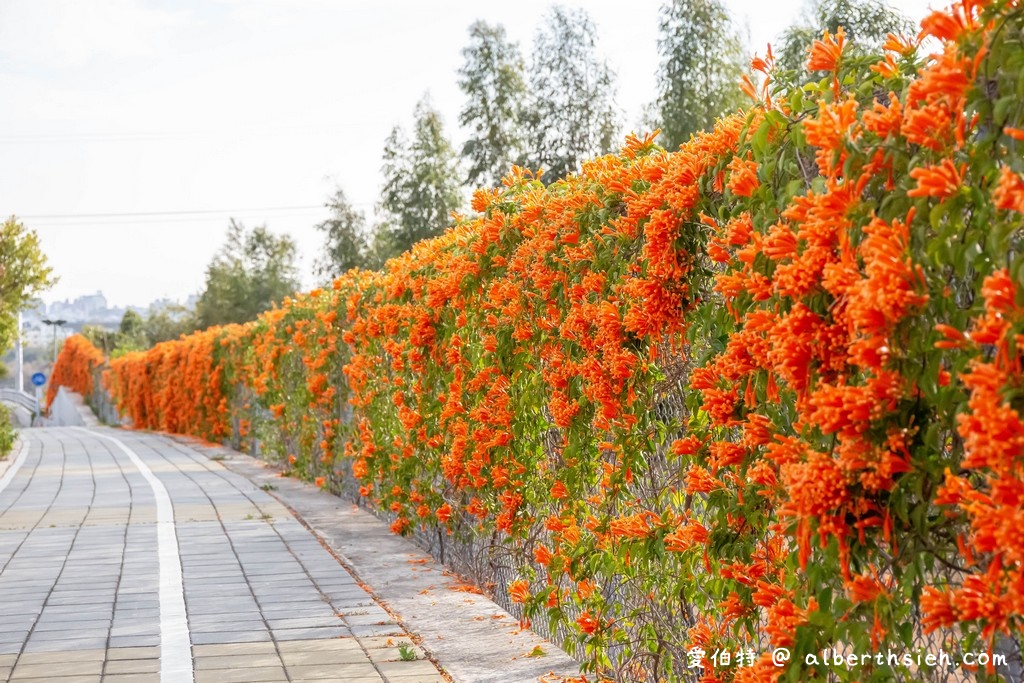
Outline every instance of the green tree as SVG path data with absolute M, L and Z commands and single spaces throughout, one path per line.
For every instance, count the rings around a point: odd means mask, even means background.
M 513 163 L 521 163 L 524 141 L 523 125 L 527 95 L 524 73 L 524 63 L 518 45 L 508 40 L 503 25 L 491 26 L 481 20 L 469 26 L 470 43 L 462 52 L 465 61 L 459 72 L 458 84 L 466 97 L 466 103 L 460 113 L 459 123 L 471 132 L 463 146 L 461 154 L 468 164 L 467 181 L 471 186 L 482 184 L 492 187 L 500 186 L 501 180 Z
M 231 323 L 240 323 L 255 319 L 258 315 L 298 289 L 296 262 L 296 245 L 290 237 L 275 235 L 262 225 L 249 231 L 240 223 L 232 219 L 228 230 L 226 242 L 207 268 L 205 288 L 197 303 L 197 320 L 200 328 Z
M 189 334 L 196 330 L 196 318 L 193 312 L 183 306 L 175 304 L 150 313 L 144 324 L 145 335 L 149 342 L 154 345 L 165 341 L 176 340 L 181 336 Z
M 123 316 L 117 333 L 115 337 L 115 346 L 114 355 L 119 355 L 127 352 L 148 349 L 149 343 L 145 333 L 145 323 L 143 317 L 133 309 L 128 309 Z
M 884 3 L 873 0 L 812 0 L 804 9 L 800 20 L 782 34 L 776 54 L 776 63 L 779 68 L 804 71 L 809 49 L 815 40 L 821 38 L 824 29 L 834 33 L 842 26 L 853 50 L 867 51 L 876 49 L 884 42 L 888 34 L 909 34 L 913 32 L 912 24 L 907 17 Z
M 58 280 L 54 276 L 41 249 L 37 234 L 12 216 L 0 228 L 0 351 L 5 351 L 13 345 L 17 334 L 17 314 L 39 293 L 51 287 Z
M 0 228 L 0 355 L 12 346 L 20 331 L 18 327 L 18 314 L 36 295 L 52 286 L 56 281 L 41 249 L 37 235 L 12 216 Z M 10 452 L 16 436 L 6 407 L 0 407 L 0 458 Z M 0 371 L 6 374 L 6 368 L 0 365 Z
M 377 269 L 381 269 L 387 260 L 401 252 L 386 224 L 383 222 L 377 224 L 369 242 L 366 254 L 366 263 L 368 268 Z
M 318 277 L 325 282 L 330 282 L 346 271 L 366 266 L 367 252 L 366 220 L 364 214 L 355 210 L 348 201 L 342 189 L 338 188 L 325 204 L 331 211 L 331 216 L 314 227 L 324 234 L 325 242 L 323 251 L 317 259 L 314 266 Z
M 460 208 L 462 200 L 458 161 L 451 144 L 444 134 L 441 116 L 433 107 L 425 96 L 416 106 L 414 114 L 415 119 L 412 141 L 408 141 L 400 126 L 394 127 L 385 144 L 382 171 L 385 181 L 379 208 L 384 220 L 377 226 L 373 244 L 373 253 L 375 265 L 393 255 L 403 252 L 420 240 L 438 235 L 450 224 L 450 213 Z
M 80 332 L 91 344 L 102 351 L 107 356 L 112 355 L 116 348 L 118 332 L 109 330 L 99 325 L 83 325 Z
M 570 10 L 556 5 L 551 11 L 536 37 L 529 70 L 530 108 L 527 117 L 528 127 L 526 165 L 544 168 L 547 179 L 556 180 L 579 170 L 582 160 L 612 151 L 617 141 L 618 125 L 614 97 L 613 74 L 606 62 L 597 57 L 595 37 L 597 28 L 583 9 Z
M 741 93 L 738 84 L 744 72 L 744 51 L 741 41 L 724 4 L 719 0 L 673 0 L 661 8 L 659 48 L 661 60 L 658 76 L 659 95 L 656 105 L 655 123 L 662 130 L 660 141 L 666 149 L 675 149 L 695 132 L 710 129 L 718 116 L 740 107 Z

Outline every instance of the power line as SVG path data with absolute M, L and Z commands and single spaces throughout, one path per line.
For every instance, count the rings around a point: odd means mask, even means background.
M 172 131 L 78 132 L 50 132 L 11 134 L 0 134 L 0 145 L 48 143 L 71 143 L 159 141 L 167 140 L 217 138 L 239 139 L 250 136 L 265 137 L 316 135 L 328 135 L 341 133 L 343 129 L 358 128 L 363 125 L 357 122 L 347 123 L 338 122 L 330 124 L 237 128 L 214 130 Z
M 18 219 L 31 220 L 102 218 L 126 218 L 172 216 L 201 215 L 285 211 L 301 211 L 328 208 L 323 205 L 305 206 L 220 209 L 135 212 L 88 213 L 78 214 L 49 214 L 19 215 Z

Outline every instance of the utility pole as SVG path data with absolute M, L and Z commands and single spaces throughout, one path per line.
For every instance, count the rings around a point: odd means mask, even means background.
M 17 372 L 15 385 L 15 389 L 19 392 L 24 393 L 24 370 L 23 353 L 22 330 L 23 324 L 22 313 L 19 309 L 17 320 L 16 353 L 16 360 Z
M 61 319 L 53 320 L 45 319 L 41 321 L 47 325 L 53 327 L 54 334 L 53 335 L 53 363 L 55 366 L 57 359 L 57 329 L 65 324 L 68 321 Z

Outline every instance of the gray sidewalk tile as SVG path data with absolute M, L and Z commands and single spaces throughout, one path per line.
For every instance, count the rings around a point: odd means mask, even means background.
M 35 632 L 48 631 L 82 630 L 91 631 L 97 631 L 110 629 L 111 624 L 111 619 L 94 619 L 88 620 L 84 619 L 80 620 L 62 617 L 47 618 L 45 611 L 42 618 L 36 623 Z
M 211 670 L 198 669 L 195 673 L 195 683 L 249 683 L 278 682 L 288 680 L 283 667 L 275 667 L 251 668 L 228 670 L 217 669 Z
M 105 650 L 101 648 L 91 650 L 65 651 L 58 654 L 50 653 L 26 653 L 22 654 L 18 661 L 19 666 L 24 665 L 48 663 L 53 661 L 68 662 L 93 662 L 97 661 L 102 662 L 105 657 Z
M 109 643 L 110 647 L 123 648 L 148 647 L 159 646 L 161 638 L 157 635 L 139 635 L 137 636 L 111 636 Z
M 96 649 L 105 647 L 107 642 L 106 636 L 67 633 L 64 638 L 53 638 L 30 636 L 25 646 L 25 650 L 29 652 L 56 652 L 74 650 Z
M 149 647 L 129 647 L 125 648 L 117 647 L 112 647 L 106 651 L 106 658 L 108 661 L 125 659 L 130 660 L 142 660 L 155 658 L 159 658 L 161 649 L 157 646 L 151 646 Z
M 270 633 L 264 630 L 250 630 L 248 631 L 230 631 L 232 632 L 221 631 L 209 633 L 194 633 L 192 637 L 192 641 L 193 645 L 213 644 L 246 642 L 258 642 L 271 640 Z
M 282 665 L 282 658 L 275 653 L 258 655 L 250 654 L 244 654 L 209 656 L 197 656 L 194 661 L 196 669 L 229 669 L 251 667 L 273 667 Z
M 343 649 L 341 650 L 318 650 L 289 652 L 291 651 L 282 651 L 281 658 L 290 672 L 292 667 L 302 665 L 352 664 L 363 663 L 367 661 L 367 655 L 360 649 Z
M 371 678 L 378 675 L 376 668 L 369 662 L 351 663 L 341 664 L 337 663 L 305 665 L 293 665 L 287 666 L 288 675 L 293 679 L 322 679 L 329 678 L 346 681 L 351 678 Z
M 160 673 L 160 663 L 159 659 L 143 659 L 141 660 L 118 660 L 106 662 L 103 672 L 105 677 L 115 674 L 137 674 Z
M 279 641 L 321 639 L 347 637 L 353 635 L 349 628 L 334 626 L 336 627 L 306 628 L 284 629 L 275 629 L 272 631 L 275 640 Z
M 343 626 L 345 622 L 339 617 L 335 615 L 326 616 L 320 617 L 290 617 L 274 619 L 269 619 L 268 623 L 271 629 L 315 628 L 322 627 Z
M 69 676 L 73 675 L 80 676 L 101 675 L 103 664 L 102 660 L 84 661 L 65 661 L 59 654 L 55 654 L 52 661 L 33 664 L 24 664 L 20 662 L 13 668 L 12 679 L 23 678 Z
M 259 641 L 255 642 L 240 642 L 217 644 L 193 644 L 193 657 L 197 658 L 204 657 L 214 657 L 234 655 L 253 655 L 276 654 L 277 650 L 272 642 L 266 641 Z

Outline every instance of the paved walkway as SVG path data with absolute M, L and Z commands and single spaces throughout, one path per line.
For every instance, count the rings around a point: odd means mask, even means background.
M 193 449 L 152 435 L 107 429 L 53 428 L 22 431 L 22 440 L 0 473 L 0 681 L 119 681 L 175 683 L 215 681 L 317 681 L 435 683 L 446 680 L 397 623 L 281 504 L 255 485 Z

